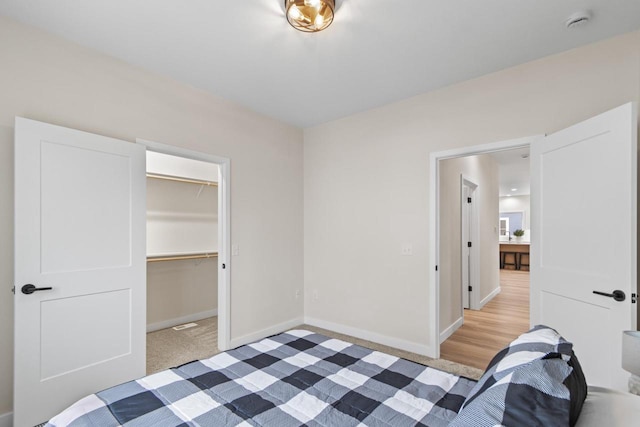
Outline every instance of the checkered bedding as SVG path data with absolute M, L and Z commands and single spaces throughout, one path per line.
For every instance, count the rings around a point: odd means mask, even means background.
M 339 340 L 302 330 L 293 330 L 261 341 L 219 354 L 209 359 L 194 362 L 126 383 L 84 398 L 51 420 L 47 426 L 279 426 L 421 426 L 446 426 L 454 419 L 476 382 L 402 359 Z

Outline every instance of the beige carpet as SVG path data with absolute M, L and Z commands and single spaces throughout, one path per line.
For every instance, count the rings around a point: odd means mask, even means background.
M 217 347 L 218 331 L 217 317 L 213 317 L 194 322 L 199 326 L 178 331 L 169 328 L 153 332 L 147 334 L 147 375 L 196 360 L 208 358 L 220 352 Z
M 154 332 L 147 334 L 147 375 L 195 360 L 208 358 L 219 352 L 217 348 L 217 316 L 197 322 L 198 326 L 180 331 L 176 331 L 171 328 Z M 435 359 L 383 345 L 307 325 L 300 325 L 294 329 L 304 329 L 331 337 L 354 343 L 361 346 L 410 360 L 448 372 L 474 379 L 479 379 L 482 374 L 482 370 L 443 359 Z

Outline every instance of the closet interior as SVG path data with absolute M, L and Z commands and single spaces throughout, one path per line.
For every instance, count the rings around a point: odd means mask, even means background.
M 210 163 L 148 151 L 147 158 L 147 371 L 152 372 L 185 363 L 197 358 L 207 357 L 217 352 L 218 216 L 218 165 Z

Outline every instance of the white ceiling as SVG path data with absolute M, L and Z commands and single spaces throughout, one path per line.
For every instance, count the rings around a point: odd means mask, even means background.
M 300 127 L 307 127 L 359 112 L 582 45 L 640 28 L 640 0 L 345 0 L 330 28 L 316 35 L 299 32 L 288 26 L 278 0 L 0 0 L 0 14 L 40 27 L 91 48 L 195 86 L 269 116 Z M 566 30 L 565 21 L 574 11 L 588 8 L 594 13 L 590 24 L 573 30 Z
M 498 164 L 499 174 L 499 196 L 503 197 L 507 196 L 530 195 L 530 170 L 529 147 L 490 153 L 490 156 L 494 158 Z

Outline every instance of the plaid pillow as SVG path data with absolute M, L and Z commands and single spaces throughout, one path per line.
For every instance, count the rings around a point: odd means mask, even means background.
M 511 368 L 523 365 L 551 353 L 557 353 L 561 355 L 564 360 L 569 360 L 572 352 L 572 343 L 567 342 L 558 332 L 553 329 L 543 325 L 537 325 L 529 331 L 521 335 L 495 356 L 489 364 L 486 373 L 495 367 L 494 373 L 499 373 Z
M 494 357 L 487 369 L 464 403 L 463 408 L 451 426 L 540 425 L 572 425 L 576 422 L 586 395 L 586 382 L 572 348 L 572 344 L 567 341 L 553 329 L 540 324 L 519 337 Z
M 499 379 L 492 377 L 486 382 L 487 388 L 472 400 L 465 403 L 464 409 L 458 414 L 449 427 L 471 426 L 475 427 L 506 426 L 538 426 L 542 427 L 559 426 L 568 426 L 570 422 L 570 396 L 569 391 L 563 383 L 572 370 L 565 361 L 560 358 L 552 359 L 538 359 L 511 371 Z

